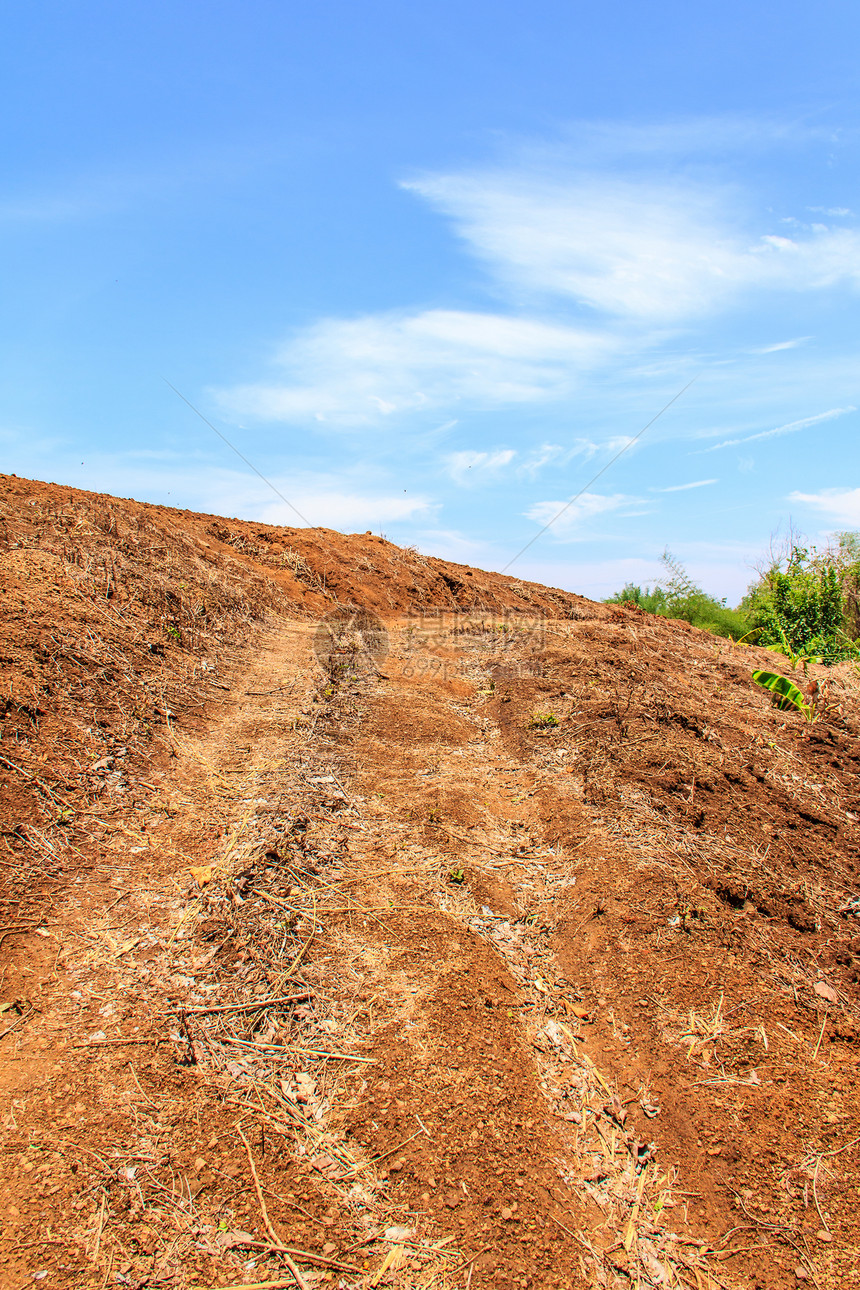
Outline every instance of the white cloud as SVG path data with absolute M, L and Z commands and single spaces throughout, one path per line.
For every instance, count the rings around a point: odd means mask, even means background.
M 769 430 L 742 437 L 726 440 L 699 451 L 703 454 L 742 444 L 781 436 L 789 433 L 793 433 L 809 427 L 844 415 L 856 411 L 853 406 L 831 409 L 825 412 L 797 420 Z
M 658 325 L 707 313 L 732 301 L 742 290 L 766 288 L 808 290 L 844 281 L 860 287 L 860 233 L 852 229 L 817 226 L 804 236 L 792 238 L 747 230 L 730 191 L 701 184 L 576 173 L 569 180 L 524 169 L 421 176 L 404 185 L 452 218 L 461 236 L 499 279 L 553 297 L 566 296 L 602 312 Z
M 527 517 L 542 526 L 551 525 L 555 534 L 569 539 L 578 535 L 575 531 L 582 528 L 588 521 L 600 515 L 625 509 L 635 505 L 641 505 L 641 499 L 623 494 L 604 495 L 585 492 L 569 504 L 561 500 L 549 500 L 537 502 L 525 513 Z
M 565 446 L 557 444 L 545 443 L 524 456 L 517 468 L 518 474 L 533 480 L 548 466 L 552 465 L 559 469 L 567 465 L 576 458 L 581 458 L 587 462 L 599 454 L 611 456 L 628 447 L 634 442 L 632 436 L 612 436 L 600 443 L 587 438 L 577 437 L 572 444 Z
M 233 387 L 216 393 L 221 406 L 235 415 L 278 421 L 328 423 L 335 427 L 366 426 L 402 415 L 458 405 L 495 408 L 556 399 L 570 393 L 579 374 L 592 369 L 617 347 L 616 341 L 598 332 L 505 315 L 449 310 L 369 315 L 350 320 L 325 319 L 300 333 L 282 347 L 277 359 L 287 376 L 272 382 Z
M 860 527 L 860 486 L 852 489 L 832 488 L 809 494 L 796 491 L 790 494 L 789 501 L 806 505 L 823 513 L 830 522 L 852 528 Z
M 600 443 L 581 437 L 566 446 L 550 443 L 544 443 L 524 455 L 513 449 L 498 449 L 491 451 L 463 450 L 451 453 L 444 459 L 448 474 L 459 484 L 467 484 L 495 476 L 516 461 L 516 475 L 534 480 L 549 464 L 559 469 L 579 457 L 589 461 L 598 454 L 614 455 L 634 442 L 630 436 L 613 436 Z
M 458 451 L 448 455 L 445 461 L 449 475 L 457 483 L 461 485 L 482 481 L 497 474 L 512 462 L 516 455 L 514 449 L 500 449 L 489 452 L 466 450 Z
M 754 349 L 750 352 L 757 354 L 766 354 L 793 349 L 807 342 L 812 337 L 806 336 L 785 341 Z
M 690 490 L 718 483 L 719 479 L 706 479 L 677 485 L 660 488 L 651 488 L 650 491 L 660 493 L 672 493 Z
M 535 479 L 546 466 L 552 464 L 561 465 L 566 463 L 570 458 L 571 450 L 557 444 L 546 443 L 531 451 L 518 467 L 519 473 L 531 479 Z

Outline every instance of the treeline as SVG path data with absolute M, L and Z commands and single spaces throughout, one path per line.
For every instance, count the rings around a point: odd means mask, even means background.
M 860 659 L 860 531 L 839 532 L 825 549 L 802 545 L 796 535 L 792 535 L 778 552 L 771 552 L 767 565 L 736 608 L 728 608 L 726 601 L 711 597 L 691 579 L 681 563 L 667 550 L 661 556 L 664 572 L 653 588 L 628 584 L 605 603 L 634 603 L 645 611 L 669 618 L 681 619 L 717 635 L 770 647 L 797 661 L 814 660 L 830 664 L 847 658 Z

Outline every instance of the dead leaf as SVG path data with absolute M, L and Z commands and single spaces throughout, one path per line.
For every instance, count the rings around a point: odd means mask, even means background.
M 238 1230 L 231 1230 L 218 1233 L 215 1240 L 216 1245 L 222 1249 L 230 1249 L 236 1246 L 253 1245 L 256 1238 L 251 1234 Z
M 569 1003 L 566 999 L 563 1002 L 566 1010 L 571 1014 L 581 1020 L 590 1022 L 593 1018 L 593 1014 L 592 1010 L 582 1006 Z
M 618 1125 L 623 1127 L 627 1117 L 627 1111 L 620 1099 L 615 1095 L 613 1095 L 610 1102 L 605 1105 L 604 1110 L 607 1115 L 615 1121 Z
M 190 866 L 189 871 L 194 879 L 201 888 L 206 885 L 212 880 L 213 874 L 213 866 Z
M 824 981 L 819 981 L 814 986 L 814 993 L 825 1000 L 834 1004 L 838 1004 L 839 1000 L 838 995 L 834 989 Z

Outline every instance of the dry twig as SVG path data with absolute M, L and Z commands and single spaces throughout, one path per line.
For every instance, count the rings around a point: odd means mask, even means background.
M 257 1194 L 259 1204 L 265 1227 L 274 1244 L 281 1246 L 281 1241 L 271 1223 L 262 1189 L 253 1158 L 249 1142 L 241 1127 L 237 1125 L 236 1130 L 245 1147 Z M 311 1290 L 301 1272 L 285 1249 L 281 1249 L 281 1253 L 295 1283 L 302 1290 Z M 287 1281 L 273 1283 L 281 1286 L 290 1285 Z

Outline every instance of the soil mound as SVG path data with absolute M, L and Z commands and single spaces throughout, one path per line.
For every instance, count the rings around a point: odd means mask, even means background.
M 6 1240 L 0 1252 L 0 1285 L 88 1286 L 570 1286 L 846 1286 L 857 1276 L 860 1179 L 860 722 L 856 668 L 809 669 L 822 684 L 815 722 L 775 709 L 750 675 L 775 657 L 642 613 L 422 556 L 375 536 L 260 526 L 0 475 L 0 589 L 3 593 L 0 806 L 3 978 L 0 1050 Z

